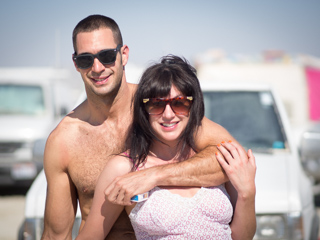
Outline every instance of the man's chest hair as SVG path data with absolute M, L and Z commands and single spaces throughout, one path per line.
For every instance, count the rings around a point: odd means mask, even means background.
M 95 137 L 87 135 L 75 142 L 75 147 L 71 154 L 70 158 L 71 160 L 68 167 L 68 171 L 71 178 L 71 180 L 76 187 L 79 195 L 93 195 L 97 180 L 100 174 L 109 160 L 116 155 L 121 153 L 125 151 L 124 144 L 125 140 L 108 136 L 108 137 L 99 135 Z

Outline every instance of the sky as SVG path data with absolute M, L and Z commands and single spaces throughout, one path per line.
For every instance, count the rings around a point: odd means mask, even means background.
M 34 0 L 2 0 L 0 11 L 0 27 L 1 31 L 0 46 L 0 67 L 54 67 L 73 68 L 71 57 L 73 50 L 71 37 L 74 26 L 81 20 L 91 14 L 102 14 L 113 18 L 118 24 L 121 30 L 125 44 L 129 46 L 130 51 L 129 62 L 141 66 L 145 66 L 165 55 L 172 54 L 183 56 L 192 63 L 196 55 L 212 49 L 221 49 L 229 56 L 238 54 L 255 55 L 267 50 L 281 50 L 293 55 L 305 54 L 320 57 L 320 0 L 180 0 L 142 1 L 124 0 L 119 1 L 99 0 L 56 0 L 52 1 Z

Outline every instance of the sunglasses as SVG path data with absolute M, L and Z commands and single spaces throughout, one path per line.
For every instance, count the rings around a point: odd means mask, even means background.
M 105 64 L 105 65 L 114 63 L 116 60 L 117 52 L 120 51 L 120 50 L 122 46 L 120 43 L 115 49 L 107 49 L 103 50 L 96 54 L 85 53 L 83 54 L 78 55 L 74 54 L 73 59 L 75 62 L 78 68 L 82 69 L 86 69 L 92 66 L 94 62 L 95 57 L 96 58 L 103 64 Z
M 159 115 L 163 113 L 165 109 L 167 104 L 169 104 L 172 110 L 175 114 L 184 115 L 188 114 L 191 107 L 192 102 L 193 98 L 192 96 L 189 96 L 185 97 L 178 97 L 169 99 L 161 98 L 149 98 L 143 99 L 143 103 L 145 104 L 145 108 L 147 112 L 151 115 Z

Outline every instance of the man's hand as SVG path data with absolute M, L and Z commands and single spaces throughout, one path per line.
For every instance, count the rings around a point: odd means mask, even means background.
M 106 198 L 111 202 L 115 204 L 122 205 L 131 205 L 132 203 L 130 199 L 135 195 L 144 193 L 149 191 L 154 188 L 157 184 L 156 185 L 157 179 L 157 173 L 159 170 L 159 168 L 152 167 L 154 168 L 150 168 L 134 172 L 129 173 L 125 175 L 115 178 L 105 191 Z

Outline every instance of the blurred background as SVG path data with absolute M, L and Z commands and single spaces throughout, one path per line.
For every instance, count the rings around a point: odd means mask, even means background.
M 122 32 L 124 43 L 129 46 L 130 52 L 127 77 L 129 82 L 137 82 L 143 69 L 164 55 L 173 54 L 185 57 L 196 67 L 200 81 L 232 82 L 243 83 L 254 82 L 271 84 L 277 91 L 283 101 L 291 123 L 297 145 L 303 132 L 307 129 L 317 129 L 320 113 L 320 1 L 316 0 L 303 1 L 299 0 L 266 1 L 246 0 L 241 1 L 231 0 L 226 1 L 210 0 L 193 1 L 189 0 L 135 1 L 62 0 L 50 1 L 33 0 L 25 1 L 1 1 L 0 14 L 1 37 L 0 42 L 0 214 L 0 239 L 16 239 L 19 227 L 24 217 L 25 195 L 35 177 L 42 168 L 42 159 L 36 159 L 33 150 L 34 145 L 43 144 L 39 139 L 45 139 L 62 117 L 74 107 L 83 90 L 82 80 L 74 68 L 71 58 L 73 51 L 71 36 L 74 27 L 82 19 L 92 14 L 102 14 L 113 18 L 118 24 Z

